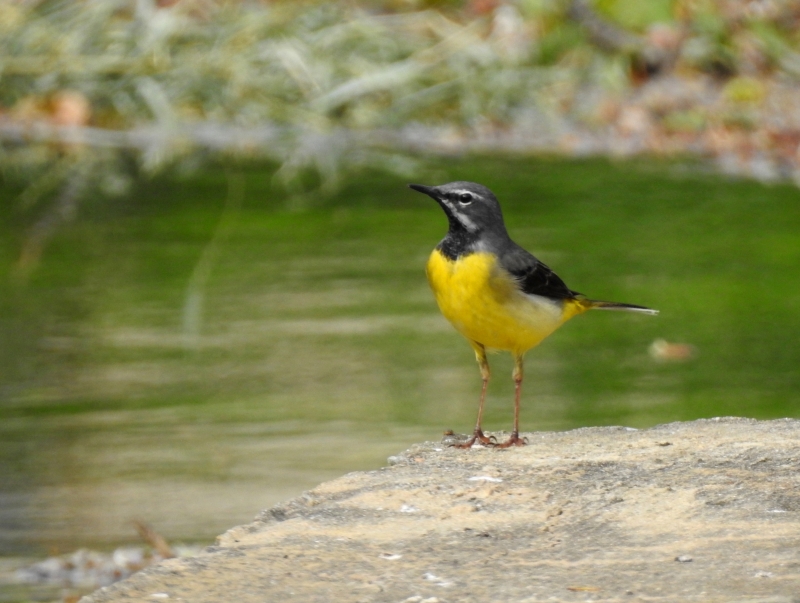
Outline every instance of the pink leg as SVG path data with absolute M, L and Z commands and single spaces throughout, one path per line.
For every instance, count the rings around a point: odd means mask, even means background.
M 457 448 L 470 448 L 477 442 L 489 446 L 495 445 L 493 437 L 488 437 L 484 435 L 481 428 L 482 420 L 482 416 L 487 388 L 490 377 L 490 370 L 484 346 L 473 341 L 472 343 L 480 369 L 482 378 L 482 388 L 476 425 L 472 437 L 464 443 L 453 445 Z
M 527 444 L 526 440 L 519 437 L 519 423 L 520 401 L 521 387 L 523 379 L 523 355 L 515 355 L 515 363 L 512 376 L 515 383 L 515 395 L 514 418 L 513 430 L 509 439 L 496 447 L 501 448 L 507 448 L 513 446 L 523 446 Z

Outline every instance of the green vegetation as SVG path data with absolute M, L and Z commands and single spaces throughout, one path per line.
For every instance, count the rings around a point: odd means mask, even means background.
M 763 2 L 664 0 L 641 2 L 630 0 L 404 1 L 242 3 L 198 0 L 164 1 L 99 0 L 95 2 L 45 0 L 0 5 L 0 170 L 31 185 L 21 204 L 24 210 L 52 198 L 73 178 L 72 197 L 85 197 L 92 189 L 110 197 L 125 191 L 138 171 L 150 173 L 175 164 L 194 170 L 211 154 L 254 155 L 276 161 L 278 179 L 297 193 L 304 170 L 314 171 L 329 188 L 351 168 L 365 165 L 398 171 L 408 167 L 408 148 L 435 147 L 453 136 L 464 142 L 487 131 L 500 134 L 535 119 L 546 129 L 563 127 L 560 120 L 591 126 L 614 121 L 616 112 L 607 108 L 587 111 L 587 99 L 599 95 L 614 104 L 624 92 L 653 74 L 676 73 L 688 79 L 704 73 L 720 77 L 747 76 L 750 90 L 742 92 L 741 83 L 731 87 L 732 100 L 750 119 L 770 82 L 791 81 L 800 75 L 797 32 L 798 2 Z M 714 115 L 704 113 L 691 127 L 702 129 Z M 681 122 L 655 109 L 655 118 Z

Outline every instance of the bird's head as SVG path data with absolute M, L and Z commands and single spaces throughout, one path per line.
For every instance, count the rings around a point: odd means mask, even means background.
M 458 181 L 436 186 L 429 186 L 414 184 L 408 185 L 411 189 L 421 192 L 433 198 L 441 206 L 448 218 L 451 231 L 464 231 L 474 236 L 486 232 L 500 232 L 505 233 L 505 228 L 499 202 L 491 190 L 480 184 L 464 181 Z

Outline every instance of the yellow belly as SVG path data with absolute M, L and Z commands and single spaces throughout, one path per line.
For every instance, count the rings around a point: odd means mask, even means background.
M 487 253 L 474 253 L 452 261 L 435 249 L 427 263 L 427 277 L 442 313 L 463 336 L 490 349 L 506 350 L 519 355 L 534 347 L 571 317 L 589 308 L 577 300 L 552 300 L 538 296 L 526 295 L 520 291 L 512 276 L 500 267 L 492 255 Z

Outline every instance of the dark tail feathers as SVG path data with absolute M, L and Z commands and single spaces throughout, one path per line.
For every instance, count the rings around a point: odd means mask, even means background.
M 636 312 L 651 315 L 658 315 L 659 311 L 657 310 L 637 305 L 615 302 L 611 302 L 596 300 L 590 300 L 591 308 L 596 309 L 619 311 L 623 311 Z

